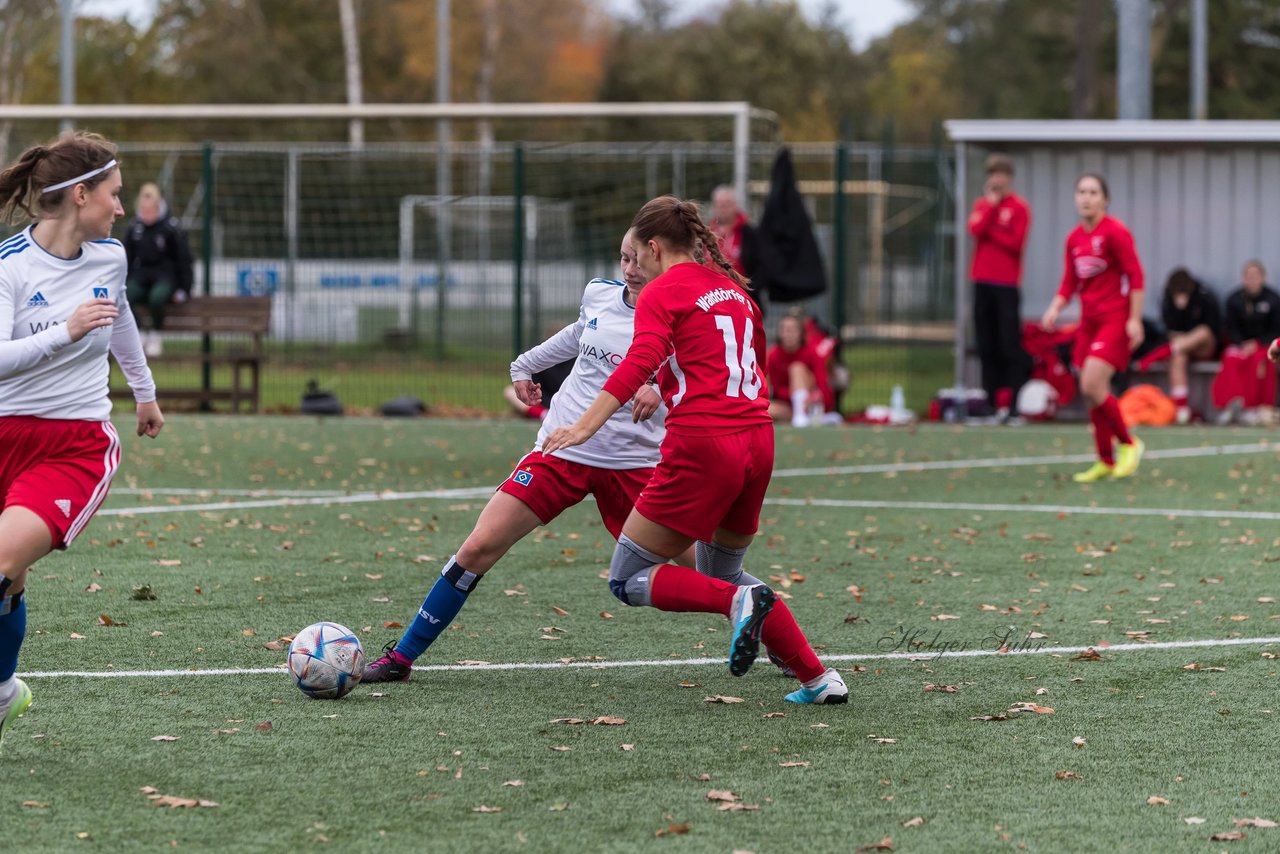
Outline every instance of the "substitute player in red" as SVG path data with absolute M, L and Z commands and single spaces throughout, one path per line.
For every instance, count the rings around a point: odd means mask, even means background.
M 113 145 L 98 135 L 77 132 L 29 149 L 0 174 L 0 211 L 10 221 L 19 209 L 37 222 L 0 244 L 0 559 L 0 739 L 32 702 L 31 691 L 15 674 L 26 627 L 25 584 L 30 566 L 53 550 L 67 548 L 82 531 L 105 498 L 120 459 L 120 440 L 110 420 L 108 351 L 117 359 L 133 391 L 137 405 L 137 435 L 157 436 L 164 422 L 155 398 L 155 388 L 127 302 L 125 283 L 127 264 L 123 245 L 109 237 L 113 222 L 124 213 L 119 199 L 122 183 Z
M 721 579 L 740 577 L 745 553 L 754 536 L 773 465 L 774 443 L 763 369 L 764 337 L 760 312 L 745 290 L 746 282 L 725 258 L 694 203 L 664 195 L 647 203 L 632 221 L 632 238 L 641 270 L 654 277 L 638 301 L 633 344 L 592 404 L 575 423 L 555 430 L 543 443 L 543 453 L 553 454 L 580 444 L 592 437 L 656 370 L 668 411 L 661 460 L 625 523 L 610 567 L 610 589 L 625 605 L 650 605 L 661 610 L 718 613 L 729 617 L 732 630 L 728 667 L 733 675 L 743 676 L 757 657 L 760 639 L 804 684 L 785 698 L 796 703 L 847 703 L 848 691 L 839 673 L 822 665 L 785 605 L 764 583 L 738 585 Z M 698 571 L 666 563 L 696 543 Z M 695 262 L 698 247 L 707 252 L 723 274 Z
M 1102 176 L 1086 172 L 1075 184 L 1075 203 L 1082 222 L 1067 236 L 1064 273 L 1060 287 L 1041 321 L 1046 331 L 1053 332 L 1060 312 L 1078 291 L 1081 303 L 1081 317 L 1072 357 L 1080 372 L 1080 389 L 1088 404 L 1099 461 L 1073 477 L 1078 483 L 1128 477 L 1136 472 L 1143 452 L 1143 443 L 1130 434 L 1110 385 L 1114 373 L 1127 367 L 1131 353 L 1142 341 L 1143 271 L 1130 233 L 1122 222 L 1106 214 L 1110 194 Z

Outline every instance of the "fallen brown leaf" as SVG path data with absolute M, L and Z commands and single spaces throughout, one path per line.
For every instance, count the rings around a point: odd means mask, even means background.
M 958 693 L 959 689 L 957 686 L 951 685 L 944 685 L 929 683 L 925 683 L 922 691 L 927 692 Z
M 1087 743 L 1085 738 L 1079 736 L 1072 738 L 1072 743 L 1078 749 L 1083 749 Z
M 1233 823 L 1238 827 L 1246 827 L 1250 826 L 1262 828 L 1273 828 L 1278 826 L 1276 822 L 1258 817 L 1253 818 L 1239 819 L 1233 819 Z
M 1073 658 L 1073 660 L 1088 661 L 1098 661 L 1102 660 L 1101 655 L 1093 647 L 1089 647 Z
M 1065 770 L 1055 771 L 1055 778 L 1059 780 L 1080 780 L 1084 779 L 1080 775 L 1073 771 Z
M 567 616 L 571 613 L 563 608 L 559 606 L 553 606 L 553 611 L 558 615 L 563 616 Z
M 1155 806 L 1160 805 L 1167 805 L 1171 802 L 1163 797 L 1155 795 L 1147 797 L 1145 804 Z
M 157 742 L 171 742 L 179 740 L 180 737 L 169 735 L 158 735 L 153 737 L 149 740 Z
M 903 822 L 902 827 L 917 827 L 925 824 L 925 818 L 918 816 Z
M 34 800 L 25 800 L 21 803 L 23 807 L 41 809 L 45 809 L 49 807 L 49 804 Z
M 719 811 L 759 811 L 760 808 L 758 804 L 744 804 L 736 803 L 721 803 L 717 805 L 716 810 Z
M 712 696 L 704 697 L 704 702 L 711 703 L 733 704 L 745 702 L 743 698 L 721 695 L 716 695 Z
M 710 801 L 738 801 L 742 798 L 732 791 L 724 790 L 718 790 L 712 789 L 706 793 L 705 798 Z
M 273 725 L 271 721 L 264 721 L 254 726 L 254 730 L 261 731 L 270 731 L 273 729 Z
M 100 591 L 103 589 L 101 585 L 96 582 L 93 582 L 85 588 L 85 592 L 95 593 Z
M 812 763 L 808 761 L 792 760 L 779 763 L 779 767 L 787 768 L 796 767 L 810 767 Z
M 504 809 L 500 806 L 491 806 L 482 804 L 472 808 L 471 811 L 475 813 L 498 813 Z
M 655 832 L 655 836 L 660 837 L 668 835 L 679 835 L 688 834 L 691 829 L 691 825 L 684 823 L 674 823 L 665 828 L 661 828 Z
M 1208 838 L 1212 841 L 1239 841 L 1247 838 L 1247 834 L 1240 831 L 1228 831 L 1215 834 Z
M 861 846 L 854 850 L 860 854 L 864 852 L 877 851 L 893 851 L 892 841 L 892 837 L 884 837 L 877 843 Z

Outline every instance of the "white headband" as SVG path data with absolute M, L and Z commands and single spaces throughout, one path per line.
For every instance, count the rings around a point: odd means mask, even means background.
M 117 164 L 117 160 L 113 159 L 104 165 L 71 179 L 46 187 L 41 190 L 41 194 L 45 194 L 69 187 L 93 177 L 114 168 Z

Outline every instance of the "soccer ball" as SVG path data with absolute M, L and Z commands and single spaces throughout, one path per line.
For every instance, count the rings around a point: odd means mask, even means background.
M 298 688 L 310 697 L 321 699 L 337 699 L 345 695 L 359 683 L 365 667 L 365 659 L 361 642 L 351 630 L 337 623 L 324 621 L 315 623 L 298 632 L 289 646 L 288 668 Z

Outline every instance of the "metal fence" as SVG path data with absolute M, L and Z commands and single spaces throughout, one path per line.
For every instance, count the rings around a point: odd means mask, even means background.
M 616 275 L 619 240 L 639 205 L 662 192 L 706 200 L 714 187 L 733 180 L 732 143 L 530 143 L 455 144 L 449 148 L 449 192 L 439 193 L 435 144 L 121 144 L 127 211 L 131 189 L 148 180 L 157 182 L 191 237 L 198 292 L 273 296 L 270 356 L 263 375 L 264 402 L 270 410 L 295 407 L 308 379 L 335 392 L 347 407 L 372 409 L 396 394 L 414 394 L 438 409 L 500 410 L 509 358 L 575 318 L 582 287 L 591 277 Z M 950 351 L 926 345 L 953 324 L 951 157 L 945 151 L 850 143 L 791 145 L 797 176 L 828 266 L 829 292 L 806 307 L 845 332 L 853 385 L 845 409 L 888 399 L 890 386 L 900 383 L 918 406 L 950 375 Z M 777 146 L 756 143 L 750 150 L 748 212 L 758 217 Z

